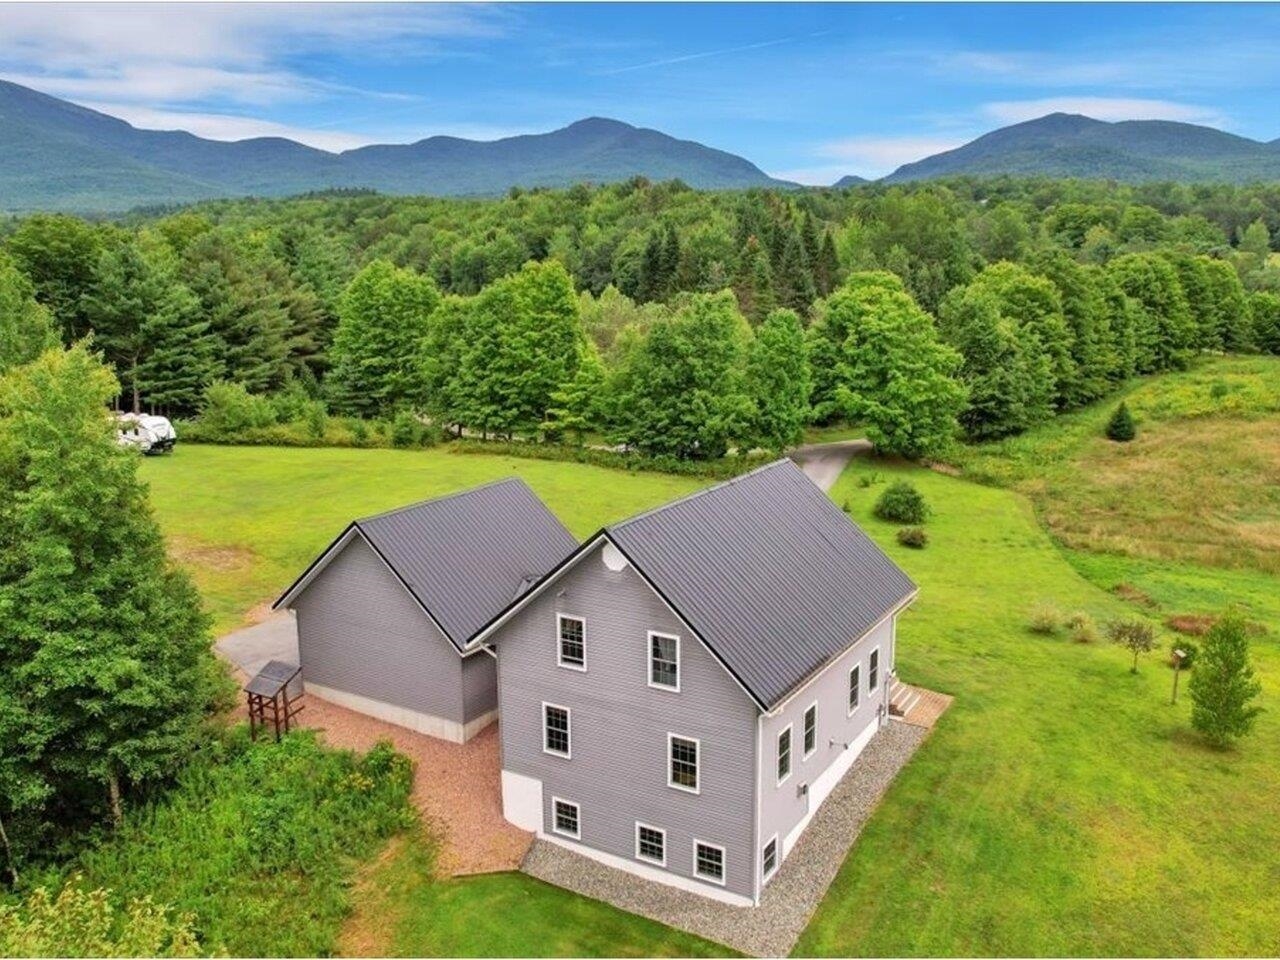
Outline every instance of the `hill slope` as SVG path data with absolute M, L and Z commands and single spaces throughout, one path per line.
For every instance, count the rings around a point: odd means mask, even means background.
M 481 142 L 438 136 L 407 145 L 376 145 L 335 154 L 276 137 L 229 142 L 207 140 L 183 131 L 142 130 L 116 118 L 0 80 L 0 210 L 56 209 L 105 213 L 143 204 L 182 203 L 206 198 L 247 195 L 277 196 L 336 187 L 364 187 L 389 192 L 445 195 L 500 194 L 512 186 L 563 186 L 582 181 L 607 182 L 643 175 L 653 179 L 678 179 L 703 190 L 783 185 L 740 156 L 613 120 L 590 118 L 549 133 Z
M 1074 114 L 1057 113 L 990 132 L 960 147 L 900 167 L 884 180 L 896 182 L 964 175 L 986 176 L 1002 174 L 1114 179 L 1125 181 L 1167 180 L 1237 182 L 1280 179 L 1280 142 L 1264 143 L 1203 126 L 1167 121 L 1144 120 L 1109 123 Z

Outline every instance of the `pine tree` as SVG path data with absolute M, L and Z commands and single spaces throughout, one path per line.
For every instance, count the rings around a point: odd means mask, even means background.
M 808 417 L 811 380 L 804 330 L 798 316 L 792 310 L 774 310 L 757 329 L 749 350 L 746 375 L 746 389 L 754 407 L 754 444 L 779 454 L 801 440 Z
M 1258 350 L 1271 355 L 1280 355 L 1280 294 L 1264 292 L 1253 293 L 1249 300 L 1249 307 L 1251 327 L 1251 337 Z
M 1250 658 L 1246 622 L 1237 612 L 1231 611 L 1219 619 L 1209 631 L 1197 655 L 1188 688 L 1193 702 L 1191 718 L 1193 727 L 1198 730 L 1214 745 L 1221 748 L 1246 735 L 1251 731 L 1260 710 L 1253 702 L 1261 692 L 1261 686 L 1254 673 Z
M 803 243 L 798 232 L 793 231 L 786 241 L 780 266 L 775 275 L 775 287 L 777 291 L 779 304 L 801 314 L 807 314 L 817 295 L 812 273 L 803 249 Z
M 1109 420 L 1106 429 L 1106 436 L 1114 442 L 1130 442 L 1136 437 L 1136 426 L 1126 403 L 1121 402 Z
M 755 237 L 750 237 L 742 251 L 733 286 L 742 314 L 753 324 L 759 324 L 776 306 L 772 275 L 767 254 L 761 247 Z
M 117 445 L 105 405 L 120 389 L 114 377 L 83 345 L 64 352 L 49 352 L 0 380 L 0 619 L 0 707 L 20 701 L 20 739 L 3 742 L 42 745 L 26 758 L 28 770 L 52 795 L 64 825 L 83 813 L 107 812 L 118 825 L 129 789 L 172 775 L 209 733 L 203 722 L 227 704 L 229 681 L 209 646 L 209 622 L 189 577 L 172 565 L 137 474 L 139 459 Z M 0 709 L 0 727 L 16 719 Z
M 660 259 L 661 267 L 658 299 L 667 299 L 676 289 L 681 260 L 681 250 L 680 241 L 674 226 L 668 225 Z
M 663 242 L 661 236 L 655 231 L 650 234 L 639 265 L 639 277 L 636 295 L 636 299 L 641 302 L 648 302 L 662 299 L 663 277 Z
M 814 267 L 814 277 L 818 295 L 824 297 L 828 296 L 837 285 L 839 272 L 839 260 L 834 239 L 830 231 L 825 231 Z

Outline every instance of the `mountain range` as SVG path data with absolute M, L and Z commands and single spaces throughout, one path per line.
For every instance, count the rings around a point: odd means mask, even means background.
M 656 181 L 677 178 L 700 189 L 797 188 L 797 184 L 773 178 L 744 158 L 691 141 L 605 118 L 588 118 L 547 133 L 484 142 L 437 135 L 411 144 L 372 145 L 335 154 L 282 138 L 257 138 L 231 142 L 205 139 L 187 132 L 139 129 L 122 120 L 9 82 L 0 81 L 0 211 L 62 210 L 91 213 L 236 196 L 279 196 L 337 188 L 365 188 L 393 194 L 492 196 L 512 188 L 612 182 L 642 175 Z M 1280 139 L 1266 144 L 1204 126 L 1164 121 L 1103 122 L 1082 116 L 1058 113 L 993 131 L 962 146 L 900 167 L 883 180 L 892 183 L 948 176 L 1035 175 L 1125 180 L 1233 181 L 1280 180 Z M 851 173 L 834 184 L 842 188 L 870 182 Z

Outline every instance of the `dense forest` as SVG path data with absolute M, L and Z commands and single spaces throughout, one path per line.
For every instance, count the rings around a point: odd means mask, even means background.
M 122 380 L 121 405 L 203 420 L 233 430 L 288 422 L 320 439 L 331 415 L 506 438 L 603 439 L 649 455 L 702 459 L 753 447 L 779 449 L 797 441 L 805 424 L 857 420 L 882 449 L 914 456 L 933 454 L 959 433 L 982 439 L 1019 432 L 1059 412 L 1100 398 L 1129 376 L 1184 366 L 1200 351 L 1280 350 L 1280 185 L 1252 187 L 1007 179 L 802 191 L 699 192 L 680 184 L 635 180 L 611 186 L 519 191 L 499 200 L 408 198 L 342 192 L 280 200 L 222 201 L 98 222 L 41 214 L 0 224 L 0 366 L 19 362 L 59 338 L 68 344 L 90 335 Z

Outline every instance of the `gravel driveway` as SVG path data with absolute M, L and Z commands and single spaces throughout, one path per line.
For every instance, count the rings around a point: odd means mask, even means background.
M 540 879 L 760 957 L 787 956 L 843 864 L 849 849 L 891 782 L 929 733 L 924 728 L 892 720 L 878 733 L 813 818 L 796 845 L 765 890 L 759 907 L 736 907 L 694 895 L 604 865 L 544 840 L 533 843 L 521 869 Z
M 790 457 L 820 489 L 828 493 L 851 458 L 856 455 L 872 451 L 872 444 L 864 438 L 820 444 L 814 444 L 797 448 L 789 453 Z

